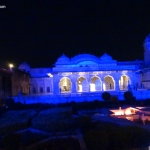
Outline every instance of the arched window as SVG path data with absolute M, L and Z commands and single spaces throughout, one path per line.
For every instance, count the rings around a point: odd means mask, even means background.
M 84 77 L 79 77 L 77 81 L 77 91 L 80 92 L 87 92 L 89 88 L 89 86 L 86 78 Z
M 59 83 L 59 87 L 60 93 L 71 92 L 71 86 L 72 84 L 69 78 L 65 77 L 61 78 L 61 79 Z
M 120 90 L 128 90 L 128 85 L 131 85 L 131 81 L 129 77 L 127 75 L 123 75 L 120 77 L 119 84 Z
M 108 77 L 107 75 L 104 79 L 104 90 L 114 90 L 115 88 L 115 82 L 113 78 L 113 77 L 108 75 Z
M 102 89 L 102 83 L 99 77 L 95 76 L 91 78 L 90 83 L 90 91 L 101 91 Z

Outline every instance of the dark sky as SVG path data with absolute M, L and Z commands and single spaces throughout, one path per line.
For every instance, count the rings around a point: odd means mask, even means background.
M 17 0 L 6 0 L 3 2 L 0 1 L 0 5 L 4 5 L 7 7 L 0 10 L 0 63 L 4 66 L 11 62 L 17 66 L 24 61 L 30 64 L 31 67 L 51 67 L 55 62 L 63 53 L 70 57 L 83 53 L 88 53 L 100 56 L 105 52 L 112 56 L 115 59 L 119 61 L 143 59 L 143 42 L 145 38 L 150 32 L 150 0 L 57 0 L 33 0 L 29 1 Z

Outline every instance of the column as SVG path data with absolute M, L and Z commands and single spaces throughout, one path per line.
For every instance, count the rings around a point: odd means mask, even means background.
M 77 92 L 76 85 L 76 81 L 74 80 L 70 81 L 72 82 L 72 93 L 76 93 Z
M 104 91 L 104 87 L 103 86 L 104 82 L 104 78 L 102 77 L 101 76 L 102 86 L 101 84 L 102 88 L 102 91 Z
M 77 93 L 76 85 L 77 81 L 76 75 L 72 74 L 70 80 L 71 78 L 72 88 L 71 86 L 72 90 L 71 88 L 72 93 Z
M 53 92 L 56 96 L 56 94 L 60 94 L 59 87 L 59 80 L 56 74 L 55 76 L 54 74 L 53 79 Z
M 120 79 L 119 75 L 115 75 L 117 76 L 114 78 L 115 82 L 115 91 L 120 91 L 119 83 L 119 79 Z

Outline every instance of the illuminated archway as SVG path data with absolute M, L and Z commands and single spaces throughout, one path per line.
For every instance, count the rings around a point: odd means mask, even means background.
M 87 92 L 89 88 L 88 82 L 87 81 L 85 77 L 79 77 L 77 81 L 77 91 L 80 92 Z
M 93 76 L 90 81 L 90 91 L 101 91 L 102 89 L 102 83 L 99 77 L 95 76 Z
M 114 77 L 109 76 L 106 76 L 104 79 L 104 90 L 114 90 L 115 88 L 115 82 L 113 78 Z
M 123 75 L 120 77 L 119 84 L 120 90 L 128 90 L 128 85 L 131 84 L 131 80 L 130 80 L 129 76 L 125 75 Z
M 72 84 L 69 78 L 65 77 L 61 78 L 61 79 L 59 83 L 59 87 L 60 93 L 71 92 L 71 86 Z

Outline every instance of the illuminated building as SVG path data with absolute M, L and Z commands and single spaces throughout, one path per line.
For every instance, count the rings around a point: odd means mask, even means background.
M 146 98 L 150 98 L 150 95 L 148 89 L 150 89 L 150 73 L 149 69 L 150 59 L 150 36 L 147 36 L 144 42 L 144 61 L 140 60 L 120 62 L 114 59 L 109 55 L 105 53 L 100 57 L 95 56 L 90 54 L 80 54 L 70 59 L 70 58 L 63 54 L 63 55 L 56 60 L 54 68 L 32 68 L 26 63 L 21 64 L 19 69 L 28 72 L 30 75 L 30 94 L 33 96 L 38 96 L 44 99 L 44 95 L 51 96 L 51 99 L 56 97 L 63 98 L 63 96 L 74 97 L 85 96 L 89 96 L 94 95 L 93 99 L 96 98 L 96 93 L 101 100 L 100 94 L 107 91 L 119 97 L 123 98 L 123 92 L 128 90 L 132 90 L 134 95 L 137 98 L 141 99 Z M 142 97 L 140 92 L 142 91 Z M 148 97 L 143 96 L 144 94 Z

